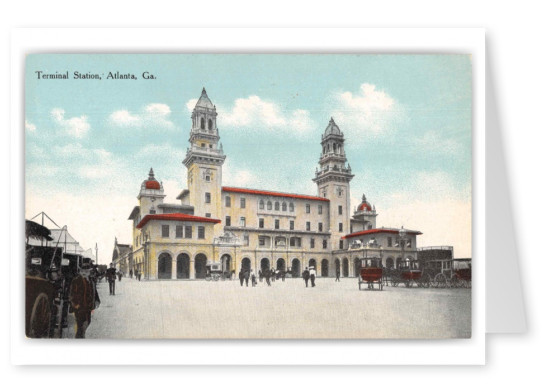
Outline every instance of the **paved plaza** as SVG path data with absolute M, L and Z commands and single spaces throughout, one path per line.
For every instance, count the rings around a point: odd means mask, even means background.
M 303 279 L 290 279 L 274 281 L 271 287 L 264 282 L 254 287 L 241 287 L 238 281 L 138 281 L 125 278 L 116 283 L 116 296 L 109 296 L 108 283 L 102 282 L 97 285 L 102 302 L 100 307 L 92 314 L 92 322 L 87 332 L 86 338 L 138 339 L 209 338 L 393 338 L 469 338 L 471 333 L 471 289 L 452 289 L 389 287 L 385 286 L 383 291 L 358 290 L 357 278 L 349 278 L 336 282 L 331 278 L 317 278 L 315 288 L 305 288 Z M 69 337 L 73 335 L 74 320 L 70 314 Z

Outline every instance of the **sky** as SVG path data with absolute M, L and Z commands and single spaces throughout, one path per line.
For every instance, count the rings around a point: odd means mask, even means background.
M 175 198 L 187 184 L 186 170 L 182 163 L 188 144 L 191 112 L 204 87 L 217 108 L 220 139 L 227 157 L 223 169 L 223 185 L 317 195 L 316 184 L 312 182 L 321 150 L 321 136 L 332 116 L 345 136 L 345 151 L 354 176 L 351 182 L 352 207 L 359 205 L 363 193 L 378 212 L 377 226 L 419 229 L 418 246 L 454 246 L 455 257 L 471 257 L 471 113 L 472 107 L 471 60 L 469 55 L 316 55 L 144 54 L 140 55 L 92 54 L 32 54 L 27 57 L 25 73 L 25 217 L 30 218 L 43 211 L 59 226 L 67 225 L 69 231 L 85 249 L 98 247 L 99 263 L 110 263 L 115 237 L 122 243 L 131 244 L 131 222 L 127 219 L 135 205 L 141 184 L 152 167 L 158 180 L 163 182 L 167 203 L 180 203 Z M 61 75 L 68 72 L 69 79 L 43 79 L 43 75 Z M 135 79 L 108 78 L 115 73 L 135 75 Z M 75 72 L 84 75 L 96 75 L 101 79 L 75 78 Z

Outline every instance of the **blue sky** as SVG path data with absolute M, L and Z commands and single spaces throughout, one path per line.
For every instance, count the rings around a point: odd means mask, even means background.
M 352 201 L 358 203 L 363 193 L 378 207 L 378 226 L 404 226 L 424 232 L 420 239 L 421 245 L 455 245 L 457 256 L 470 256 L 471 190 L 471 63 L 469 55 L 57 55 L 40 54 L 27 57 L 25 87 L 26 217 L 44 210 L 61 225 L 67 224 L 87 249 L 99 241 L 100 257 L 109 257 L 115 235 L 123 242 L 130 242 L 130 224 L 126 219 L 135 204 L 140 185 L 152 166 L 165 187 L 168 201 L 172 203 L 187 181 L 182 161 L 188 144 L 190 111 L 204 87 L 218 110 L 218 125 L 227 160 L 224 169 L 224 184 L 272 190 L 317 194 L 312 181 L 320 151 L 321 134 L 332 116 L 345 134 L 345 149 L 355 177 L 351 184 Z M 36 71 L 47 73 L 69 73 L 69 80 L 38 80 Z M 117 71 L 122 74 L 133 73 L 138 80 L 107 80 L 107 73 Z M 101 75 L 103 80 L 76 80 L 71 77 L 75 71 Z M 147 70 L 156 79 L 144 80 L 141 75 Z

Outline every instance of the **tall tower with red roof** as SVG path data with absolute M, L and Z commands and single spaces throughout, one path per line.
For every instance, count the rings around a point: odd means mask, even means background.
M 218 218 L 221 210 L 222 167 L 226 157 L 223 152 L 222 145 L 218 143 L 220 139 L 217 124 L 217 116 L 216 107 L 212 102 L 203 87 L 201 95 L 192 113 L 192 125 L 189 140 L 190 144 L 183 162 L 188 171 L 187 177 L 189 193 L 189 203 L 195 207 L 195 215 L 200 216 Z
M 316 168 L 316 174 L 313 180 L 318 185 L 318 194 L 319 196 L 330 200 L 329 212 L 332 250 L 338 250 L 340 241 L 342 236 L 350 232 L 350 188 L 349 184 L 354 175 L 351 173 L 351 169 L 347 161 L 344 145 L 345 138 L 340 129 L 332 118 L 326 128 L 321 140 L 322 150 L 319 161 L 319 168 Z

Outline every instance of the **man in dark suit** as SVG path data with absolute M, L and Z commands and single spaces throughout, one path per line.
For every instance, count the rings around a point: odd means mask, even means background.
M 310 274 L 307 267 L 306 267 L 302 274 L 302 278 L 304 279 L 306 287 L 308 287 L 308 282 L 310 278 Z
M 91 269 L 89 263 L 84 263 L 78 275 L 72 279 L 69 298 L 76 322 L 76 331 L 75 338 L 85 338 L 85 332 L 91 322 L 91 313 L 99 304 L 99 297 L 96 290 L 95 284 L 91 281 L 90 276 Z
M 114 267 L 113 263 L 111 263 L 109 268 L 106 271 L 106 275 L 107 281 L 108 279 L 110 295 L 115 295 L 115 282 L 117 277 L 117 273 L 115 268 Z

